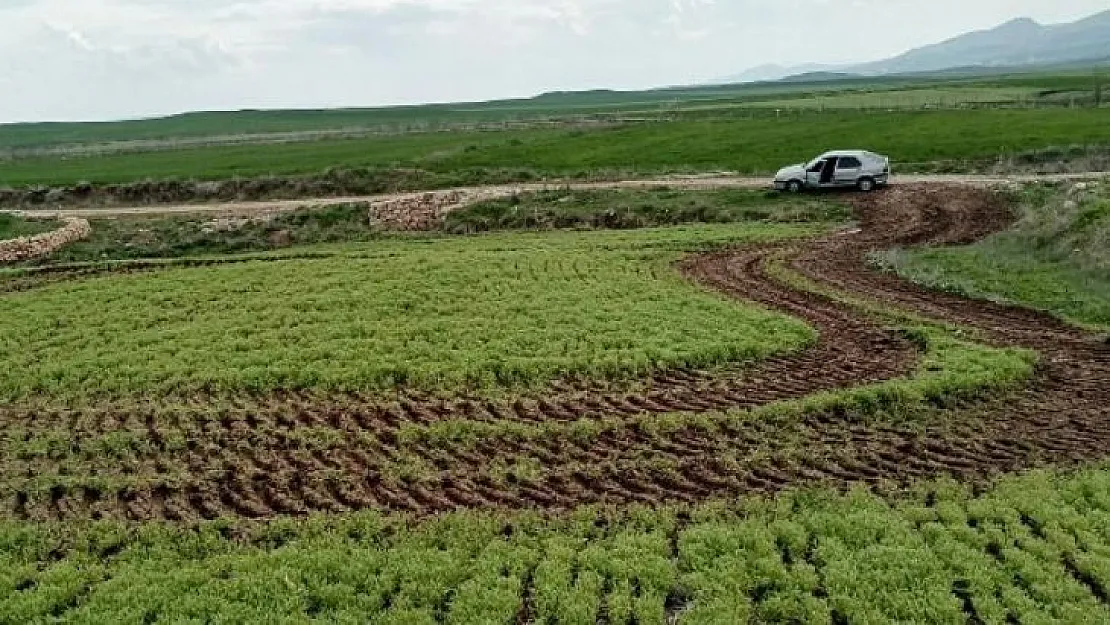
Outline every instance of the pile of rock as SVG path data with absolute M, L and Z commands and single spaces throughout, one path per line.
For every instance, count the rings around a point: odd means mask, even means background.
M 445 214 L 465 201 L 463 191 L 447 191 L 407 195 L 370 204 L 370 218 L 375 225 L 384 229 L 406 231 L 419 231 L 432 229 L 441 222 Z
M 463 190 L 450 190 L 406 195 L 372 203 L 370 207 L 370 218 L 373 223 L 383 229 L 398 231 L 424 231 L 437 229 L 442 223 L 444 218 L 448 213 L 478 202 L 512 195 L 517 191 L 510 189 L 499 189 L 495 191 Z
M 64 227 L 47 233 L 3 241 L 0 241 L 0 263 L 11 262 L 17 262 L 45 256 L 67 245 L 84 239 L 91 235 L 92 230 L 88 221 L 77 218 L 65 219 Z

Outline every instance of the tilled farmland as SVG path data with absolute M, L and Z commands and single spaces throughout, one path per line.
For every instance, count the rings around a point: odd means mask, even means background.
M 868 268 L 867 253 L 896 246 L 970 243 L 1005 227 L 1012 221 L 1007 205 L 990 192 L 961 186 L 908 185 L 852 200 L 859 227 L 809 241 L 751 245 L 687 256 L 677 267 L 687 278 L 719 292 L 803 319 L 819 331 L 818 343 L 803 350 L 741 366 L 666 370 L 626 385 L 569 379 L 544 390 L 499 398 L 405 392 L 389 400 L 369 393 L 271 392 L 236 395 L 199 393 L 170 402 L 131 400 L 93 402 L 84 407 L 52 408 L 16 403 L 0 409 L 6 444 L 2 515 L 19 520 L 167 520 L 190 523 L 224 516 L 257 519 L 370 509 L 423 516 L 460 509 L 569 511 L 587 504 L 688 503 L 779 491 L 803 485 L 868 485 L 878 490 L 902 488 L 922 479 L 950 476 L 980 485 L 999 473 L 1044 466 L 1066 467 L 1110 456 L 1110 345 L 1044 314 L 922 290 Z M 804 404 L 793 416 L 776 416 L 775 406 L 845 389 L 865 389 L 928 372 L 929 345 L 855 301 L 882 302 L 897 314 L 910 314 L 955 326 L 992 349 L 1031 349 L 1041 355 L 1032 378 L 999 388 L 932 397 L 914 408 L 914 419 L 873 419 L 864 405 Z

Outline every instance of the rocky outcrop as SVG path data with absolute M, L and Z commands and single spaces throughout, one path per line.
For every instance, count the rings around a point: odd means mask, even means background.
M 84 239 L 91 235 L 92 230 L 88 221 L 77 218 L 65 219 L 65 224 L 62 228 L 46 233 L 2 241 L 0 241 L 0 263 L 17 262 L 45 256 L 67 245 Z

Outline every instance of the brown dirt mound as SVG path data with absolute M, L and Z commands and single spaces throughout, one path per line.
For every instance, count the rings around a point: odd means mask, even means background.
M 965 243 L 1004 227 L 1011 219 L 1006 204 L 989 192 L 954 186 L 920 185 L 854 198 L 861 224 L 859 233 L 831 235 L 800 247 L 766 246 L 694 256 L 680 265 L 685 274 L 722 291 L 805 318 L 822 330 L 821 343 L 806 352 L 768 361 L 748 370 L 716 375 L 676 371 L 646 381 L 644 390 L 630 393 L 583 385 L 513 402 L 412 399 L 391 403 L 353 397 L 340 402 L 299 395 L 277 395 L 214 408 L 202 402 L 171 411 L 161 407 L 32 413 L 11 408 L 0 411 L 0 422 L 14 441 L 22 432 L 26 448 L 7 459 L 0 491 L 8 498 L 7 515 L 22 518 L 108 518 L 193 520 L 226 515 L 253 518 L 370 508 L 427 514 L 460 508 L 570 508 L 587 503 L 678 502 L 775 491 L 800 484 L 902 486 L 913 480 L 948 475 L 969 481 L 1044 464 L 1069 465 L 1110 456 L 1110 347 L 1077 330 L 1034 312 L 928 292 L 867 269 L 866 252 L 895 245 Z M 862 423 L 845 414 L 815 414 L 800 420 L 755 422 L 709 434 L 694 427 L 658 434 L 633 417 L 647 413 L 698 412 L 744 407 L 902 375 L 913 365 L 913 346 L 839 303 L 781 285 L 766 274 L 768 259 L 785 257 L 795 269 L 816 280 L 923 314 L 976 328 L 997 344 L 1036 347 L 1045 357 L 1035 380 L 1023 391 L 977 403 L 924 411 L 915 423 Z M 604 418 L 618 424 L 593 437 L 563 427 L 544 437 L 486 436 L 467 446 L 405 439 L 404 426 L 462 419 L 506 424 Z M 41 451 L 51 432 L 59 434 L 66 443 Z

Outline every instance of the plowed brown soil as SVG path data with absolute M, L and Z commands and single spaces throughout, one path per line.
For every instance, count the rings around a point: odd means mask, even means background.
M 139 406 L 44 412 L 0 408 L 0 425 L 19 446 L 3 463 L 6 515 L 21 518 L 105 518 L 194 520 L 225 515 L 253 518 L 370 508 L 424 514 L 460 508 L 570 508 L 588 503 L 683 502 L 777 490 L 806 483 L 898 487 L 920 478 L 948 475 L 971 481 L 1044 464 L 1067 465 L 1110 457 L 1110 346 L 1039 313 L 928 292 L 867 269 L 866 252 L 895 245 L 966 243 L 1004 227 L 1011 219 L 1006 205 L 990 192 L 958 186 L 916 185 L 855 198 L 861 230 L 836 234 L 802 245 L 757 247 L 694 256 L 680 265 L 685 274 L 718 290 L 805 318 L 821 331 L 820 343 L 806 352 L 761 363 L 750 369 L 714 374 L 677 371 L 657 376 L 634 393 L 578 384 L 551 394 L 503 402 L 412 398 L 388 403 L 362 397 L 323 400 L 308 395 L 277 395 L 218 405 Z M 861 423 L 842 413 L 814 414 L 798 420 L 753 422 L 709 434 L 695 427 L 657 434 L 634 418 L 648 413 L 699 412 L 748 407 L 903 375 L 913 368 L 914 345 L 843 304 L 782 285 L 766 274 L 767 261 L 785 257 L 801 273 L 852 294 L 869 296 L 921 314 L 977 328 L 994 343 L 1037 348 L 1045 356 L 1037 376 L 1025 390 L 978 403 L 925 410 L 912 424 Z M 504 425 L 506 429 L 465 444 L 406 438 L 405 425 L 461 420 Z M 563 427 L 539 438 L 512 436 L 511 424 L 605 419 L 616 424 L 593 437 Z

